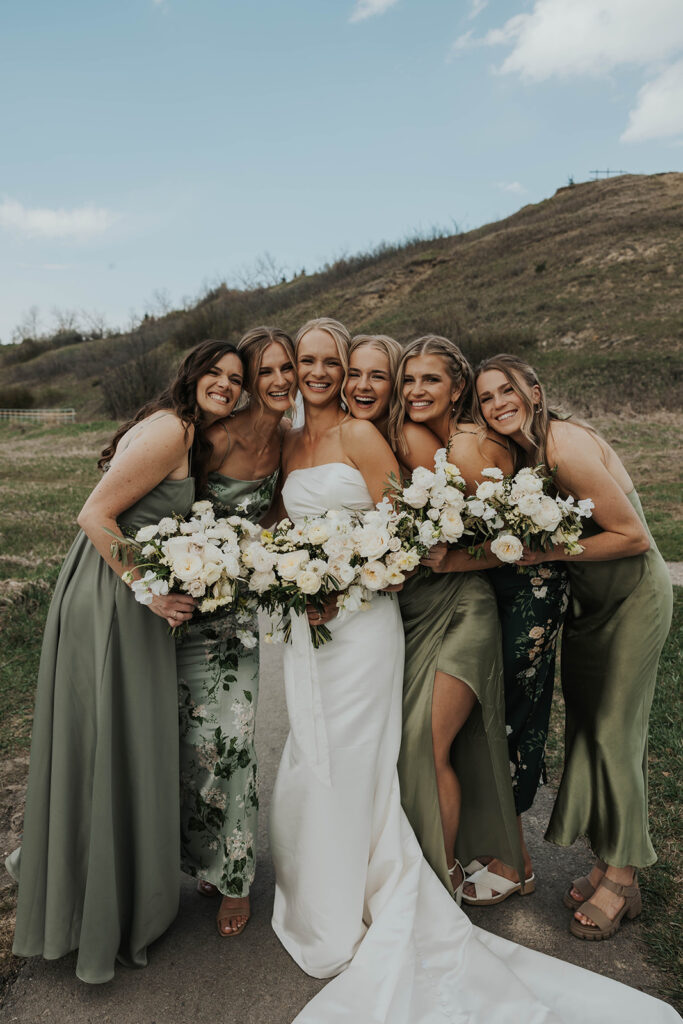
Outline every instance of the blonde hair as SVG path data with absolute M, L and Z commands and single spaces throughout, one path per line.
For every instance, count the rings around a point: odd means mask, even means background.
M 403 431 L 406 415 L 404 388 L 405 368 L 409 359 L 422 355 L 438 355 L 443 359 L 446 370 L 454 387 L 462 386 L 460 394 L 453 406 L 451 420 L 455 425 L 470 414 L 473 380 L 472 367 L 457 345 L 444 337 L 432 334 L 428 334 L 417 339 L 407 345 L 404 351 L 397 370 L 389 419 L 389 442 L 393 449 L 405 455 L 408 449 L 403 436 Z
M 526 465 L 534 466 L 547 463 L 547 438 L 549 420 L 565 418 L 561 413 L 548 408 L 545 392 L 533 367 L 516 355 L 502 353 L 481 361 L 476 369 L 474 377 L 475 383 L 482 373 L 492 370 L 501 372 L 522 402 L 526 414 L 521 429 L 524 438 L 533 446 L 532 453 L 528 452 L 509 438 L 504 439 L 513 458 L 515 471 Z M 486 421 L 481 406 L 476 388 L 473 389 L 472 412 L 473 420 L 485 434 L 492 429 Z M 536 386 L 541 394 L 537 406 L 520 384 L 520 378 L 530 391 Z
M 321 330 L 329 334 L 333 340 L 344 372 L 340 392 L 340 400 L 343 400 L 344 390 L 347 380 L 351 339 L 350 333 L 342 323 L 332 318 L 326 317 L 319 317 L 307 321 L 297 332 L 294 339 L 294 349 L 295 357 L 297 356 L 300 343 L 304 336 L 311 330 Z
M 262 413 L 266 406 L 257 391 L 256 384 L 265 352 L 272 343 L 281 345 L 295 367 L 296 363 L 294 346 L 292 340 L 288 334 L 278 328 L 266 326 L 257 326 L 246 332 L 240 339 L 237 345 L 237 349 L 243 360 L 245 368 L 245 379 L 244 388 L 249 394 L 249 398 L 242 408 L 254 403 L 258 405 Z M 294 408 L 294 399 L 290 395 L 290 405 Z

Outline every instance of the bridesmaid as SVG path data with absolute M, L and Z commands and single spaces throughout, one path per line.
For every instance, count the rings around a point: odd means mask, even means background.
M 522 861 L 515 827 L 502 708 L 499 625 L 493 595 L 479 572 L 412 577 L 398 595 L 406 638 L 403 714 L 403 737 L 398 766 L 403 806 L 430 864 L 450 893 L 456 893 L 464 879 L 455 854 L 468 861 L 483 849 L 491 849 L 517 863 Z M 352 415 L 371 419 L 385 431 L 405 471 L 410 472 L 419 466 L 433 468 L 436 449 L 446 445 L 470 390 L 471 370 L 458 348 L 446 339 L 431 336 L 419 339 L 403 351 L 395 342 L 362 336 L 352 344 L 346 393 Z M 411 391 L 414 372 L 433 371 L 440 381 L 429 407 L 420 386 Z M 396 381 L 395 400 L 387 422 L 390 394 L 380 380 L 389 377 Z
M 175 646 L 168 629 L 190 619 L 194 602 L 186 595 L 155 596 L 147 608 L 137 602 L 121 577 L 126 567 L 111 555 L 109 531 L 134 530 L 174 513 L 189 514 L 195 487 L 189 468 L 201 474 L 207 449 L 202 430 L 232 408 L 240 396 L 243 373 L 241 359 L 231 343 L 209 340 L 192 351 L 182 363 L 171 386 L 117 431 L 98 464 L 106 471 L 77 517 L 81 529 L 60 572 L 45 628 L 36 699 L 23 843 L 5 862 L 11 875 L 19 881 L 14 954 L 57 959 L 78 948 L 76 975 L 86 983 L 103 983 L 113 978 L 115 960 L 133 968 L 147 965 L 147 946 L 164 932 L 177 913 L 179 893 L 178 749 Z
M 255 874 L 255 847 L 258 807 L 258 777 L 253 735 L 259 682 L 258 625 L 255 611 L 194 621 L 177 646 L 180 720 L 181 811 L 181 860 L 183 870 L 198 878 L 198 892 L 210 896 L 220 893 L 223 898 L 216 918 L 220 935 L 233 936 L 242 932 L 249 918 L 249 890 Z M 245 387 L 249 394 L 248 405 L 229 418 L 220 419 L 207 433 L 212 446 L 206 492 L 220 517 L 238 512 L 257 522 L 270 507 L 277 482 L 284 427 L 290 422 L 282 417 L 292 408 L 296 381 L 292 340 L 277 328 L 257 327 L 246 333 L 237 346 L 245 365 Z
M 557 466 L 556 481 L 561 494 L 594 500 L 593 518 L 587 522 L 582 554 L 566 556 L 561 545 L 549 552 L 527 554 L 525 564 L 561 560 L 569 571 L 572 599 L 564 631 L 562 651 L 562 682 L 566 708 L 565 767 L 545 839 L 569 847 L 580 834 L 586 836 L 599 860 L 586 878 L 576 880 L 564 899 L 576 911 L 569 928 L 578 938 L 603 939 L 615 934 L 624 915 L 633 918 L 642 910 L 636 870 L 657 860 L 647 829 L 647 723 L 654 690 L 659 656 L 671 622 L 672 590 L 666 567 L 648 530 L 638 496 L 624 466 L 606 441 L 590 428 L 579 423 L 559 419 L 548 407 L 542 387 L 533 368 L 515 356 L 499 355 L 482 363 L 477 370 L 476 388 L 482 423 L 509 442 L 519 464 Z

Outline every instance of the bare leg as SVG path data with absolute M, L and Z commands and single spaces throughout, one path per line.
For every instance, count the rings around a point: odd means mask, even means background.
M 455 844 L 460 819 L 461 795 L 460 784 L 450 762 L 450 749 L 454 739 L 469 716 L 476 702 L 476 696 L 465 682 L 438 670 L 435 675 L 432 702 L 432 734 L 437 786 L 447 865 L 450 869 L 453 865 Z M 454 887 L 458 886 L 462 878 L 453 878 Z

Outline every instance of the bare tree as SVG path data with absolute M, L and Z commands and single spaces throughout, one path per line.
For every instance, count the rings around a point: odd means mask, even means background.
M 32 305 L 12 331 L 11 338 L 12 342 L 19 343 L 26 339 L 36 340 L 40 337 L 41 327 L 40 313 L 38 305 Z

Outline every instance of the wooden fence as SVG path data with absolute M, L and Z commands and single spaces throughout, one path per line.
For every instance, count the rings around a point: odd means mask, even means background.
M 0 421 L 8 421 L 37 422 L 54 424 L 75 422 L 76 414 L 74 408 L 51 409 L 9 409 L 0 409 Z

